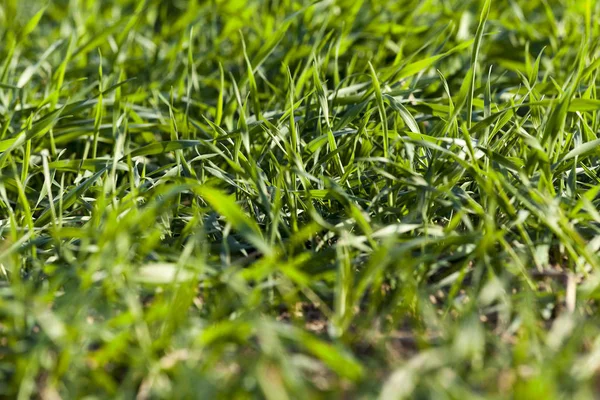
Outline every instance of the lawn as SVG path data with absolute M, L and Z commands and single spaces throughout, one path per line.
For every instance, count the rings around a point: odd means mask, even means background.
M 597 83 L 600 72 L 600 2 L 593 0 L 172 0 L 4 0 L 0 5 L 0 399 L 194 399 L 591 399 L 600 397 L 600 99 Z

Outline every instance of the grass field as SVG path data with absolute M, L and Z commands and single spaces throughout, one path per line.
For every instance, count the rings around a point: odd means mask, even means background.
M 321 399 L 600 399 L 600 98 L 597 85 L 600 69 L 600 2 L 593 0 L 323 0 L 98 1 L 90 0 L 3 0 L 0 6 L 0 397 L 23 399 Z

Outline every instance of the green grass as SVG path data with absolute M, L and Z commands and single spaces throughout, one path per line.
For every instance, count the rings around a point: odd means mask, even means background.
M 600 69 L 600 3 L 593 0 L 323 0 L 97 1 L 91 0 L 3 0 L 0 13 L 0 397 L 24 399 L 91 398 L 229 398 L 481 399 L 485 398 L 584 399 L 600 396 L 600 211 L 600 98 L 597 86 Z

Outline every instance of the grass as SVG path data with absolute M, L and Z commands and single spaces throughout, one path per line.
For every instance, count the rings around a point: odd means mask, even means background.
M 0 397 L 21 399 L 94 398 L 257 398 L 456 399 L 503 398 L 588 399 L 600 395 L 600 255 L 600 133 L 598 82 L 600 63 L 600 2 L 589 0 L 376 0 L 164 1 L 4 0 L 0 11 Z

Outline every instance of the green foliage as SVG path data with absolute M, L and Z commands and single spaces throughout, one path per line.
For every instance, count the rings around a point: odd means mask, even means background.
M 4 0 L 0 12 L 0 398 L 288 398 L 591 398 L 598 395 L 600 259 L 600 156 L 598 76 L 600 72 L 600 3 L 592 0 L 404 0 L 387 2 L 374 0 L 168 1 Z

